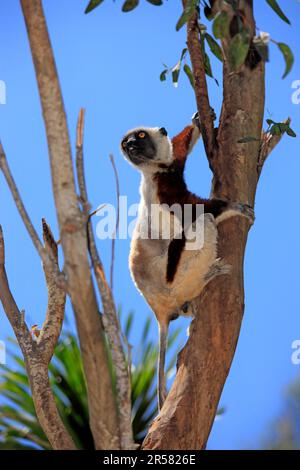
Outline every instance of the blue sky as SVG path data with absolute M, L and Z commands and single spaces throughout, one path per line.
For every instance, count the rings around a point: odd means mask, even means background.
M 78 111 L 81 106 L 86 108 L 85 154 L 90 201 L 94 208 L 103 203 L 115 203 L 114 178 L 108 155 L 114 153 L 119 174 L 122 195 L 127 195 L 129 204 L 138 202 L 139 174 L 121 158 L 119 147 L 120 138 L 126 130 L 137 125 L 165 126 L 172 136 L 187 124 L 195 109 L 194 93 L 183 74 L 176 90 L 169 81 L 161 83 L 158 78 L 165 62 L 170 66 L 176 63 L 185 44 L 185 31 L 175 32 L 175 24 L 180 14 L 181 2 L 177 0 L 166 1 L 163 7 L 157 8 L 142 0 L 139 8 L 128 14 L 121 13 L 121 2 L 106 0 L 103 5 L 88 15 L 83 14 L 87 1 L 72 0 L 44 0 L 44 6 L 59 73 L 73 146 Z M 246 307 L 242 330 L 234 362 L 221 399 L 227 411 L 223 418 L 215 423 L 209 442 L 209 448 L 220 449 L 258 447 L 262 433 L 281 408 L 284 390 L 289 382 L 300 373 L 300 367 L 291 363 L 291 342 L 300 338 L 299 317 L 299 251 L 297 247 L 300 227 L 295 189 L 299 186 L 299 139 L 285 137 L 264 167 L 256 198 L 256 222 L 250 233 L 245 260 L 245 275 Z M 0 3 L 0 79 L 5 81 L 7 89 L 7 104 L 0 106 L 0 137 L 5 148 L 10 165 L 34 224 L 40 231 L 40 219 L 45 217 L 58 235 L 52 192 L 45 135 L 36 83 L 24 24 L 18 0 L 12 0 Z M 28 324 L 42 323 L 47 299 L 40 261 L 22 224 L 2 176 L 0 174 L 0 219 L 5 234 L 7 253 L 7 268 L 11 285 L 19 307 L 25 309 Z M 290 115 L 293 129 L 300 135 L 299 107 L 291 102 L 292 82 L 300 79 L 299 60 L 299 38 L 300 4 L 295 0 L 280 1 L 293 27 L 282 22 L 263 1 L 255 2 L 257 25 L 261 30 L 270 32 L 275 40 L 285 42 L 291 46 L 295 55 L 294 68 L 285 80 L 281 79 L 284 69 L 284 62 L 275 44 L 271 45 L 270 62 L 267 66 L 266 83 L 266 116 L 279 121 Z M 134 309 L 136 313 L 135 331 L 137 336 L 149 309 L 133 285 L 128 269 L 129 240 L 118 240 L 116 246 L 115 287 L 116 302 L 126 311 Z M 189 187 L 203 197 L 209 194 L 211 176 L 201 144 L 198 144 L 188 162 L 186 176 Z M 221 103 L 221 89 L 209 79 L 212 104 L 218 114 Z M 0 341 L 11 335 L 11 329 L 0 306 Z M 110 256 L 110 241 L 99 241 L 99 247 L 103 261 L 108 269 Z M 221 83 L 221 66 L 212 58 L 213 72 Z M 181 345 L 185 340 L 186 322 L 180 320 L 177 324 L 182 324 Z M 155 338 L 157 333 L 154 324 L 152 333 Z

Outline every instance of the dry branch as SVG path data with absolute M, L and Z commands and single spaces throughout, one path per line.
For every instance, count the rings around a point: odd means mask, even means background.
M 107 335 L 111 350 L 112 357 L 116 375 L 116 384 L 119 413 L 119 425 L 121 445 L 121 449 L 128 450 L 134 448 L 131 423 L 131 391 L 130 380 L 121 339 L 121 329 L 111 289 L 108 284 L 100 257 L 96 245 L 90 217 L 86 214 L 89 250 L 92 263 L 96 278 L 98 288 L 101 296 L 103 308 L 103 313 L 102 317 L 105 331 Z M 79 113 L 77 128 L 76 155 L 76 164 L 78 183 L 80 190 L 80 199 L 85 209 L 89 207 L 85 178 L 84 169 L 83 140 L 84 126 L 84 113 L 82 108 Z
M 24 312 L 20 312 L 10 289 L 5 267 L 5 249 L 2 228 L 0 225 L 0 298 L 3 308 L 12 327 L 23 354 L 32 392 L 33 399 L 38 419 L 53 449 L 64 449 L 75 450 L 75 446 L 65 427 L 59 415 L 51 388 L 48 375 L 48 364 L 53 354 L 57 338 L 55 325 L 50 325 L 48 320 L 47 334 L 43 335 L 38 342 L 34 341 L 26 324 L 24 316 Z
M 45 250 L 33 225 L 27 212 L 9 167 L 6 156 L 1 141 L 0 142 L 0 168 L 5 178 L 21 218 L 35 247 L 39 254 L 47 271 L 49 271 L 57 284 L 61 288 L 65 288 L 65 282 L 63 274 L 59 272 L 58 265 L 55 261 L 52 252 Z
M 85 220 L 79 208 L 75 186 L 71 152 L 66 116 L 53 54 L 42 7 L 41 0 L 20 0 L 26 25 L 37 79 L 46 130 L 49 152 L 54 196 L 60 230 L 60 238 L 64 254 L 66 275 L 68 280 L 68 292 L 70 296 L 75 314 L 87 386 L 91 429 L 97 449 L 119 449 L 119 437 L 116 405 L 112 392 L 112 387 L 107 354 L 105 346 L 105 339 L 90 270 L 87 249 L 87 237 Z

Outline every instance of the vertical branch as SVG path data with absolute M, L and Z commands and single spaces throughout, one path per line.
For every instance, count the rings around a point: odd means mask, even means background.
M 105 275 L 103 266 L 97 249 L 89 215 L 86 213 L 88 235 L 89 249 L 90 254 L 98 288 L 100 292 L 104 311 L 102 317 L 105 331 L 107 335 L 111 350 L 112 357 L 116 375 L 116 384 L 119 412 L 119 424 L 121 445 L 121 449 L 127 450 L 135 448 L 132 436 L 131 415 L 131 389 L 129 373 L 126 364 L 121 338 L 121 329 L 111 289 L 108 284 Z M 76 164 L 78 183 L 80 190 L 80 198 L 85 209 L 89 208 L 88 198 L 84 172 L 83 145 L 84 119 L 84 112 L 81 108 L 79 114 L 77 128 L 76 153 Z
M 79 207 L 75 187 L 70 143 L 65 112 L 56 67 L 42 7 L 41 0 L 21 0 L 21 4 L 28 34 L 37 80 L 46 130 L 49 152 L 54 196 L 60 231 L 60 237 L 65 259 L 65 270 L 68 281 L 68 292 L 71 298 L 76 320 L 87 386 L 91 428 L 97 449 L 119 449 L 119 437 L 116 405 L 112 391 L 112 387 L 104 336 L 88 260 L 86 225 Z

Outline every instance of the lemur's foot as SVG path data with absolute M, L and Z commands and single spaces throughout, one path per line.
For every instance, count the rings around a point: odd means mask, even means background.
M 231 203 L 230 205 L 230 209 L 235 211 L 248 219 L 251 225 L 254 223 L 255 219 L 255 214 L 253 209 L 250 205 L 241 203 Z

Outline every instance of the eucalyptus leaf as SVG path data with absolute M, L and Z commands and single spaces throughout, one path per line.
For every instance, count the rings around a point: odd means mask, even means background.
M 239 33 L 234 36 L 230 42 L 228 54 L 231 67 L 234 70 L 238 69 L 245 61 L 249 50 L 249 42 L 248 38 L 245 34 Z
M 287 134 L 292 137 L 296 137 L 297 136 L 295 132 L 288 126 L 287 130 L 286 131 Z
M 261 140 L 253 136 L 247 136 L 243 138 L 242 138 L 237 141 L 239 143 L 247 143 L 256 141 L 260 141 Z
M 223 60 L 222 50 L 220 46 L 216 41 L 210 34 L 206 33 L 205 34 L 205 38 L 209 46 L 212 53 L 222 62 Z
M 158 6 L 162 5 L 163 3 L 163 1 L 161 0 L 146 0 L 153 5 Z
M 229 27 L 229 20 L 227 12 L 223 11 L 220 11 L 215 18 L 213 25 L 213 33 L 216 39 L 222 39 L 224 38 L 228 35 Z
M 291 24 L 290 21 L 283 12 L 280 7 L 277 1 L 275 0 L 266 0 L 269 5 L 277 14 L 282 20 L 289 24 Z
M 269 60 L 269 49 L 268 44 L 267 44 L 259 38 L 254 38 L 253 43 L 254 46 L 259 55 L 264 62 L 268 62 Z
M 104 0 L 91 0 L 87 6 L 85 10 L 85 14 L 86 14 L 90 12 L 97 7 L 102 3 L 103 3 Z
M 159 79 L 160 77 L 160 81 L 166 81 L 166 76 L 169 71 L 168 69 L 164 69 L 161 73 Z
M 285 71 L 282 77 L 284 79 L 288 74 L 291 70 L 294 62 L 294 57 L 292 52 L 290 48 L 287 44 L 279 42 L 278 44 L 277 42 L 278 47 L 282 53 L 285 61 L 285 65 L 286 65 Z
M 128 12 L 131 11 L 137 7 L 139 3 L 139 0 L 126 0 L 122 7 L 122 11 L 124 12 Z
M 176 25 L 176 31 L 179 31 L 186 22 L 190 19 L 192 15 L 195 11 L 199 3 L 199 0 L 187 0 L 186 5 Z
M 193 89 L 194 87 L 194 78 L 193 73 L 189 65 L 187 64 L 185 64 L 183 68 L 184 71 L 187 76 L 192 87 Z

